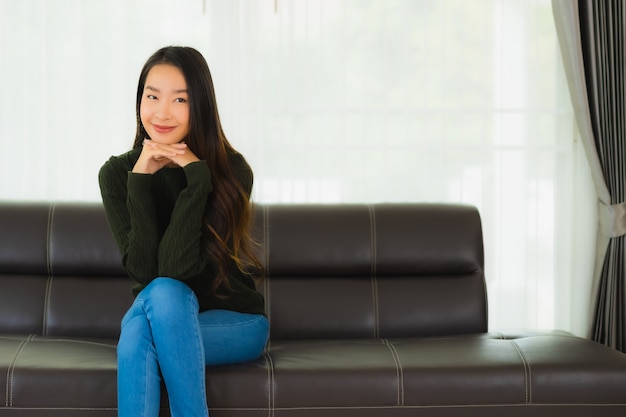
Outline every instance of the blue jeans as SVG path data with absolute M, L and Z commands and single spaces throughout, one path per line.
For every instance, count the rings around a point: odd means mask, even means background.
M 161 377 L 167 389 L 172 417 L 193 417 L 208 416 L 205 381 L 205 366 L 242 362 L 256 359 L 262 354 L 268 338 L 269 328 L 267 319 L 263 315 L 247 314 L 224 310 L 210 310 L 200 313 L 196 296 L 184 282 L 169 278 L 157 278 L 141 291 L 122 320 L 121 333 L 118 345 L 118 416 L 123 417 L 158 417 L 160 406 Z

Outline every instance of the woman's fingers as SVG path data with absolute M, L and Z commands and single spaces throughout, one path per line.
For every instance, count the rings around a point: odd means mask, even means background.
M 200 160 L 187 146 L 184 142 L 172 144 L 164 144 L 152 141 L 147 138 L 144 142 L 144 150 L 149 154 L 152 159 L 159 162 L 165 159 L 183 167 L 192 162 Z
M 169 158 L 184 154 L 187 147 L 187 145 L 183 143 L 169 144 L 163 144 L 147 139 L 145 139 L 143 143 L 144 147 L 144 150 L 147 150 L 152 158 L 159 160 L 165 158 Z

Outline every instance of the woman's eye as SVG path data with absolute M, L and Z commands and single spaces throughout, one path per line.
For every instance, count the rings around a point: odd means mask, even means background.
M 151 100 L 155 100 L 158 98 L 154 95 L 147 95 L 146 97 Z
M 180 103 L 186 103 L 187 101 L 186 99 L 182 98 L 179 98 L 175 99 L 175 102 Z

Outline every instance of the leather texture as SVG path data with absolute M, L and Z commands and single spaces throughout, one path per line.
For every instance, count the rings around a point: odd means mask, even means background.
M 590 416 L 623 416 L 626 411 L 626 355 L 593 342 L 559 331 L 496 332 L 488 328 L 481 222 L 477 210 L 470 206 L 410 203 L 361 205 L 257 205 L 253 232 L 266 272 L 258 287 L 267 299 L 266 311 L 271 323 L 271 339 L 263 357 L 251 363 L 207 368 L 207 387 L 211 416 L 311 417 L 316 416 Z M 0 404 L 0 416 L 116 416 L 116 345 L 121 318 L 132 301 L 129 280 L 122 269 L 120 257 L 99 204 L 1 202 L 0 211 L 0 393 L 6 394 Z M 169 415 L 165 389 L 161 416 Z

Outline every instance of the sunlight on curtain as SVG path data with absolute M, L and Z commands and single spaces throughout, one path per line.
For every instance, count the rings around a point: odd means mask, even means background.
M 107 157 L 130 148 L 134 132 L 134 100 L 137 77 L 144 61 L 155 49 L 168 44 L 188 44 L 200 49 L 211 65 L 225 131 L 234 146 L 244 153 L 255 171 L 255 200 L 261 202 L 364 202 L 439 201 L 475 204 L 480 209 L 484 224 L 491 327 L 558 327 L 585 334 L 588 302 L 586 280 L 591 268 L 585 240 L 595 233 L 593 210 L 581 202 L 594 197 L 585 162 L 578 145 L 549 0 L 256 0 L 132 0 L 97 1 L 81 0 L 0 0 L 0 78 L 5 82 L 0 98 L 0 138 L 4 155 L 0 178 L 0 199 L 99 200 L 96 172 Z

